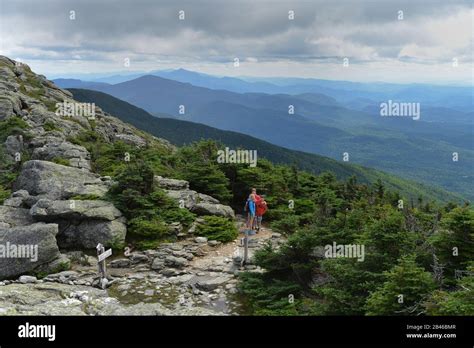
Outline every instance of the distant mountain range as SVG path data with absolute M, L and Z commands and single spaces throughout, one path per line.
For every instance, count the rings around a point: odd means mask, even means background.
M 421 84 L 366 83 L 303 78 L 233 77 L 222 77 L 181 69 L 174 70 L 157 70 L 149 72 L 136 72 L 98 77 L 90 74 L 82 75 L 80 79 L 99 83 L 115 84 L 129 81 L 147 75 L 152 75 L 211 89 L 232 91 L 238 93 L 253 93 L 286 94 L 294 95 L 307 93 L 318 94 L 333 98 L 343 105 L 352 108 L 380 103 L 380 101 L 391 99 L 401 101 L 415 101 L 427 106 L 445 107 L 468 113 L 474 109 L 474 101 L 472 91 L 472 87 L 444 86 Z
M 56 85 L 61 87 L 62 88 L 80 88 L 78 87 L 85 88 L 98 88 L 109 85 L 108 83 L 94 82 L 84 81 L 77 79 L 73 79 L 61 78 L 54 80 L 54 81 Z
M 232 148 L 243 148 L 257 150 L 259 158 L 263 157 L 275 163 L 295 165 L 302 170 L 317 173 L 328 171 L 333 172 L 339 179 L 346 179 L 353 175 L 357 176 L 358 181 L 364 183 L 372 183 L 380 178 L 389 189 L 398 191 L 405 197 L 416 199 L 421 196 L 425 199 L 445 202 L 450 201 L 460 201 L 464 198 L 460 195 L 437 188 L 397 177 L 377 170 L 343 162 L 317 155 L 280 147 L 250 136 L 230 131 L 225 131 L 204 125 L 196 123 L 174 119 L 164 113 L 157 116 L 153 116 L 144 110 L 107 94 L 97 91 L 81 89 L 69 89 L 75 100 L 92 103 L 93 102 L 105 111 L 134 126 L 158 137 L 163 138 L 178 146 L 191 143 L 203 139 L 212 139 L 220 142 Z
M 163 112 L 179 119 L 203 124 L 224 130 L 239 132 L 286 148 L 318 154 L 341 160 L 344 153 L 348 153 L 350 162 L 383 170 L 407 178 L 434 185 L 438 185 L 448 190 L 462 194 L 470 199 L 474 199 L 473 173 L 474 153 L 472 113 L 421 104 L 421 121 L 415 121 L 410 118 L 381 117 L 378 109 L 367 100 L 362 100 L 355 109 L 350 109 L 334 97 L 321 94 L 307 93 L 296 95 L 287 94 L 237 93 L 226 90 L 210 89 L 155 76 L 148 75 L 113 85 L 101 83 L 86 84 L 83 80 L 77 83 L 77 87 L 99 90 L 144 109 L 150 113 L 159 117 Z M 400 93 L 398 85 L 388 85 L 393 91 L 393 98 Z M 361 88 L 359 84 L 347 83 L 344 88 Z M 459 153 L 459 162 L 452 161 L 453 153 Z M 187 71 L 176 71 L 168 73 L 186 75 Z M 289 107 L 294 107 L 294 114 L 289 113 Z M 180 106 L 184 107 L 184 114 L 180 114 Z M 65 81 L 54 81 L 61 85 Z M 365 88 L 376 90 L 375 86 Z M 325 84 L 331 86 L 333 81 Z

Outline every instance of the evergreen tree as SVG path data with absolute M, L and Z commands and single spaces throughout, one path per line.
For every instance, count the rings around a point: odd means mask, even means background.
M 423 302 L 425 299 L 436 286 L 431 274 L 416 264 L 414 255 L 409 255 L 401 258 L 396 266 L 388 272 L 385 273 L 386 277 L 386 281 L 375 291 L 371 293 L 367 300 L 365 308 L 368 315 L 415 315 L 423 312 Z
M 456 282 L 456 288 L 452 291 L 445 291 L 439 290 L 434 292 L 431 297 L 430 300 L 425 303 L 427 314 L 432 315 L 459 315 L 474 316 L 474 262 L 471 262 L 466 271 Z
M 436 254 L 439 258 L 440 262 L 444 265 L 445 270 L 444 274 L 448 279 L 448 284 L 452 284 L 454 280 L 456 270 L 460 271 L 465 270 L 468 263 L 474 259 L 474 211 L 468 207 L 459 207 L 452 210 L 441 219 L 441 229 L 434 234 L 429 240 L 435 248 Z

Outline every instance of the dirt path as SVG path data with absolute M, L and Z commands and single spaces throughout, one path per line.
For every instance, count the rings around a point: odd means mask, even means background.
M 208 246 L 203 247 L 203 249 L 207 254 L 204 256 L 195 258 L 190 264 L 191 267 L 199 269 L 207 269 L 211 264 L 216 265 L 224 265 L 229 262 L 237 255 L 243 256 L 244 250 L 243 246 L 241 244 L 241 240 L 244 236 L 245 224 L 243 217 L 239 216 L 237 218 L 236 224 L 239 231 L 239 235 L 233 242 L 218 245 L 214 247 Z M 271 229 L 264 225 L 257 234 L 249 236 L 250 244 L 251 244 L 250 249 L 263 245 L 267 241 L 272 239 L 276 234 Z

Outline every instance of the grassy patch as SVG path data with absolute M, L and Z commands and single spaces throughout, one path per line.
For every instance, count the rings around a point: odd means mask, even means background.
M 71 197 L 70 196 L 70 200 L 98 200 L 102 198 L 98 196 L 93 194 L 81 194 L 79 195 L 75 195 Z
M 60 128 L 53 122 L 49 120 L 43 124 L 43 129 L 46 131 L 61 131 L 61 128 Z
M 54 163 L 66 166 L 69 166 L 70 164 L 69 160 L 61 157 L 56 157 L 52 159 L 52 163 L 53 161 Z

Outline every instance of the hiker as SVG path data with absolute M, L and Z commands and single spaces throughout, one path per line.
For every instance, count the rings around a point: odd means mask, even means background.
M 256 203 L 256 229 L 257 233 L 260 231 L 262 222 L 263 216 L 267 210 L 267 201 L 266 203 L 265 198 L 262 194 L 262 196 L 258 196 Z
M 254 222 L 256 213 L 256 189 L 252 187 L 251 193 L 248 198 L 246 202 L 246 204 L 244 210 L 248 212 L 247 223 L 247 228 L 249 229 L 253 229 Z
M 261 203 L 262 197 L 255 192 L 255 196 L 256 212 L 256 216 L 254 220 L 252 228 L 253 230 L 257 230 L 257 212 L 257 208 L 260 201 Z

